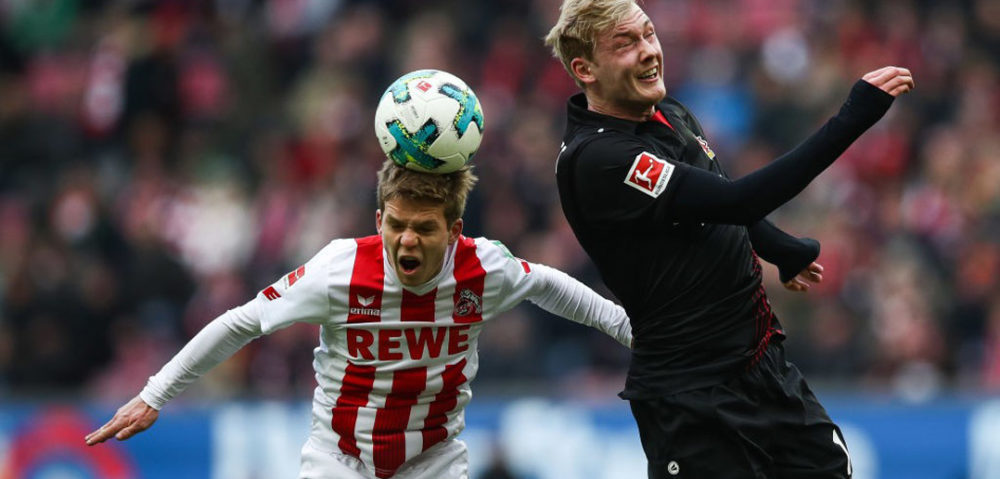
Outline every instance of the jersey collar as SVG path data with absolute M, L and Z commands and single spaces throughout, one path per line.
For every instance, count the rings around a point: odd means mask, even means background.
M 567 103 L 568 118 L 570 123 L 574 123 L 579 125 L 592 126 L 602 128 L 611 128 L 623 132 L 634 134 L 643 122 L 636 122 L 603 114 L 592 111 L 588 109 L 588 103 L 584 93 L 579 93 L 571 96 Z M 658 105 L 658 110 L 663 110 Z

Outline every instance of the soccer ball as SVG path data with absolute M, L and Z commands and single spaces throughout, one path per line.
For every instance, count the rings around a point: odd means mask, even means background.
M 473 91 L 458 77 L 443 71 L 427 69 L 415 71 L 402 76 L 390 85 L 381 98 L 375 114 L 375 131 L 384 153 L 398 165 L 417 171 L 441 174 L 457 171 L 470 162 L 481 142 L 484 123 L 482 108 Z

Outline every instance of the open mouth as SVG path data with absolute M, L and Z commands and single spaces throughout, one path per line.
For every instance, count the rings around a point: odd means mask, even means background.
M 411 274 L 418 269 L 421 263 L 419 259 L 411 256 L 403 256 L 399 258 L 399 265 L 402 271 L 407 274 Z
M 641 73 L 638 77 L 641 80 L 647 81 L 656 79 L 659 74 L 659 65 L 652 68 Z

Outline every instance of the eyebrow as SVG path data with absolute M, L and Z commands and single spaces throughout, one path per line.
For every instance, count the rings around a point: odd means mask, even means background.
M 437 226 L 437 222 L 433 220 L 427 220 L 423 221 L 414 222 L 413 225 L 416 228 L 432 228 Z
M 431 227 L 436 226 L 436 221 L 432 220 L 424 220 L 422 221 L 414 221 L 409 223 L 415 228 L 426 227 Z M 405 222 L 395 217 L 390 214 L 386 213 L 385 217 L 387 222 L 393 225 L 401 225 L 405 223 Z
M 631 31 L 627 30 L 623 30 L 613 34 L 612 38 L 626 37 L 631 35 Z M 648 27 L 652 25 L 651 20 L 647 18 L 641 27 L 644 31 Z

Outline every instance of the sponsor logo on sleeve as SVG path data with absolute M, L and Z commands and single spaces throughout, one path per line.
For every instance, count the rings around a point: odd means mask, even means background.
M 285 283 L 286 289 L 289 288 L 305 275 L 305 265 L 302 265 L 295 270 L 289 273 L 285 278 Z
M 653 197 L 658 197 L 666 188 L 675 167 L 666 161 L 658 158 L 647 152 L 642 152 L 636 158 L 624 182 L 625 184 Z
M 261 292 L 267 300 L 272 301 L 282 297 L 280 293 L 273 286 L 269 286 L 269 287 L 265 289 Z

